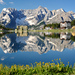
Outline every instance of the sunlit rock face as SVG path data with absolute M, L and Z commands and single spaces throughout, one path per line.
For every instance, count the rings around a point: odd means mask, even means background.
M 5 53 L 13 53 L 18 51 L 18 50 L 22 51 L 26 51 L 31 52 L 31 51 L 38 52 L 40 54 L 46 53 L 51 50 L 56 51 L 60 51 L 60 52 L 64 51 L 65 47 L 66 48 L 70 49 L 75 48 L 75 42 L 74 42 L 70 40 L 60 40 L 60 38 L 55 39 L 57 38 L 47 38 L 49 37 L 41 38 L 42 37 L 35 35 L 37 36 L 33 36 L 31 35 L 27 37 L 18 37 L 14 34 L 10 34 L 8 35 L 2 36 L 0 39 L 0 46 L 4 52 Z
M 3 26 L 11 28 L 16 28 L 16 26 L 15 23 L 16 25 L 15 21 L 18 15 L 18 11 L 16 9 L 12 8 L 4 8 L 1 13 L 0 16 L 0 24 L 1 22 Z
M 62 8 L 60 9 L 49 11 L 51 10 L 49 10 L 45 7 L 43 7 L 39 6 L 38 8 L 31 10 L 32 9 L 28 10 L 24 9 L 25 10 L 22 9 L 18 11 L 17 9 L 13 8 L 4 8 L 1 13 L 0 16 L 0 23 L 2 23 L 2 25 L 3 25 L 10 28 L 16 28 L 17 25 L 27 25 L 32 26 L 33 25 L 37 26 L 39 22 L 42 22 L 42 19 L 46 24 L 51 23 L 60 23 L 62 21 L 73 21 L 71 20 L 75 19 L 75 13 L 71 12 L 65 12 Z

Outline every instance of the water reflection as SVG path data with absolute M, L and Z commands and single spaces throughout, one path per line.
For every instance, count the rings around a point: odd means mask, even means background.
M 38 52 L 40 54 L 46 53 L 51 50 L 56 51 L 60 51 L 60 52 L 64 51 L 65 48 L 71 49 L 75 48 L 75 41 L 74 43 L 75 39 L 74 40 L 75 37 L 75 36 L 74 36 L 70 33 L 65 32 L 67 33 L 58 33 L 44 32 L 45 33 L 42 32 L 38 33 L 40 32 L 34 33 L 30 33 L 32 32 L 28 33 L 18 34 L 17 35 L 13 33 L 14 34 L 10 34 L 4 35 L 0 38 L 0 46 L 2 49 L 4 53 L 13 53 L 18 51 L 18 50 L 22 51 L 26 51 L 31 52 L 31 51 Z

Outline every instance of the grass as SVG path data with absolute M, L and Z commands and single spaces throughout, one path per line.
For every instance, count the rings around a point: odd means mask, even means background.
M 33 66 L 31 63 L 31 66 L 27 65 L 26 66 L 22 65 L 23 66 L 18 65 L 14 65 L 10 67 L 7 67 L 5 64 L 4 68 L 2 64 L 0 64 L 0 75 L 75 75 L 75 64 L 73 68 L 70 66 L 69 65 L 69 61 L 68 64 L 66 66 L 64 65 L 60 58 L 58 59 L 60 60 L 56 59 L 52 60 L 52 63 L 48 62 L 50 63 L 46 63 L 42 62 L 43 63 L 39 62 L 40 63 L 35 62 Z M 54 61 L 58 63 L 56 65 L 54 62 Z
M 28 32 L 54 32 L 52 33 L 56 32 L 60 33 L 61 32 L 75 32 L 75 30 L 71 29 L 66 29 L 60 30 L 62 29 L 53 29 L 49 30 L 28 30 Z
M 3 32 L 3 30 L 0 30 L 0 32 Z
M 62 29 L 64 30 L 58 29 L 53 29 L 49 30 L 27 30 L 27 32 L 54 32 L 52 33 L 58 32 L 56 33 L 65 32 L 71 32 L 69 33 L 75 32 L 75 30 L 71 29 Z M 15 32 L 15 30 L 9 30 L 7 31 L 14 32 Z M 8 30 L 0 30 L 0 32 L 3 32 Z M 19 30 L 19 32 L 20 32 L 20 31 Z M 22 31 L 21 30 L 21 32 L 22 32 Z

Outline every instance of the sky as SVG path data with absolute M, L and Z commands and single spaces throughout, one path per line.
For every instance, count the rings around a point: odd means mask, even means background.
M 71 11 L 75 12 L 75 0 L 0 0 L 0 14 L 3 8 L 16 8 L 17 10 L 24 9 L 35 9 L 39 7 L 40 6 L 45 7 L 50 10 L 56 10 L 62 8 L 66 11 L 66 12 Z

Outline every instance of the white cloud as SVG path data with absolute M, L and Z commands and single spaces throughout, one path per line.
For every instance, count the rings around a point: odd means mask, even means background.
M 0 4 L 4 4 L 5 2 L 2 0 L 0 0 Z
M 15 4 L 13 2 L 9 2 L 9 4 Z

